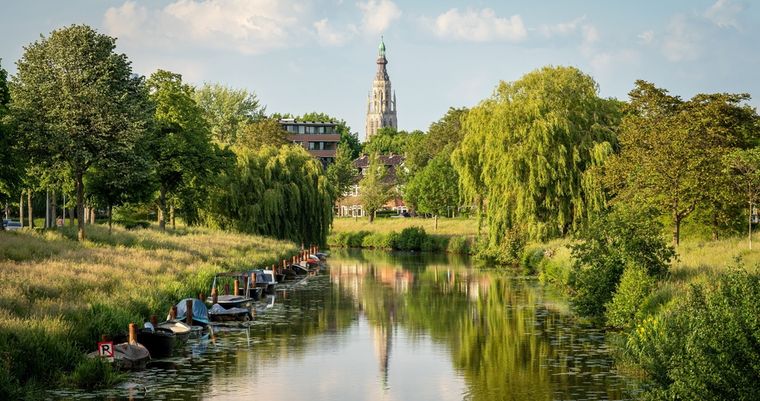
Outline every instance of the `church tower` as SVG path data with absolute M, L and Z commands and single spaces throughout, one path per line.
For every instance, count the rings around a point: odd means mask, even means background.
M 395 92 L 392 92 L 391 83 L 387 71 L 386 66 L 388 62 L 385 56 L 385 45 L 381 36 L 381 42 L 379 46 L 379 54 L 376 62 L 377 68 L 371 91 L 368 97 L 367 113 L 365 131 L 367 140 L 376 133 L 379 128 L 388 127 L 397 128 L 397 124 L 396 101 Z

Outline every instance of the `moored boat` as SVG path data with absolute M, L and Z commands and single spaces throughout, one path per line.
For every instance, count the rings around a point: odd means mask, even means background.
M 175 320 L 173 321 L 166 321 L 158 324 L 158 328 L 171 330 L 175 335 L 176 341 L 179 343 L 183 343 L 187 341 L 192 331 L 192 327 L 180 321 Z
M 235 307 L 229 308 L 225 308 L 215 303 L 208 312 L 210 320 L 214 322 L 237 321 L 248 321 L 252 320 L 252 315 L 250 310 L 246 308 L 239 308 Z
M 192 300 L 192 326 L 205 326 L 209 324 L 208 309 L 206 305 L 201 301 L 197 299 L 185 298 L 176 305 L 177 311 L 176 319 L 180 321 L 185 321 L 187 313 L 186 305 L 188 300 Z
M 172 330 L 158 327 L 153 329 L 147 328 L 140 329 L 137 334 L 137 342 L 147 348 L 152 358 L 165 358 L 171 356 L 176 342 L 176 336 Z

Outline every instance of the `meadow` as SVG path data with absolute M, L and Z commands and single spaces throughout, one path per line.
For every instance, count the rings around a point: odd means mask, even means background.
M 94 350 L 100 335 L 112 335 L 125 332 L 130 322 L 141 323 L 151 315 L 166 316 L 171 305 L 181 299 L 208 292 L 213 275 L 220 271 L 269 265 L 281 259 L 291 257 L 297 250 L 295 244 L 257 236 L 230 233 L 201 228 L 160 231 L 154 227 L 132 231 L 116 226 L 109 236 L 107 226 L 93 225 L 87 227 L 88 240 L 82 243 L 75 241 L 77 231 L 68 227 L 48 232 L 24 230 L 13 232 L 0 231 L 0 399 L 15 399 L 23 392 L 38 389 L 50 384 L 67 384 L 73 371 L 83 362 L 85 353 Z

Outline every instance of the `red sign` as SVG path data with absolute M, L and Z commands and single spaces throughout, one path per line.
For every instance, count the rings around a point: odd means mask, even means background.
M 98 342 L 98 356 L 107 358 L 111 361 L 113 361 L 114 355 L 114 349 L 113 342 L 110 341 L 106 342 Z

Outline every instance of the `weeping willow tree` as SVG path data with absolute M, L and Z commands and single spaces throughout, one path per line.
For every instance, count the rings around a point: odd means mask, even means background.
M 604 160 L 613 150 L 616 128 L 620 117 L 619 102 L 598 97 L 598 85 L 591 77 L 572 67 L 543 67 L 511 83 L 501 82 L 492 97 L 483 101 L 469 112 L 463 123 L 464 139 L 452 156 L 452 161 L 460 177 L 460 190 L 466 202 L 477 206 L 488 228 L 490 246 L 499 246 L 513 229 L 522 230 L 533 239 L 544 239 L 562 235 L 575 228 L 597 210 L 604 206 L 605 199 L 598 173 Z
M 324 173 L 321 164 L 313 158 L 300 146 L 265 146 L 256 150 L 241 147 L 235 150 L 237 158 L 236 166 L 221 177 L 215 198 L 215 206 L 210 218 L 213 224 L 222 228 L 292 240 L 297 243 L 310 244 L 324 244 L 332 221 L 333 190 Z

